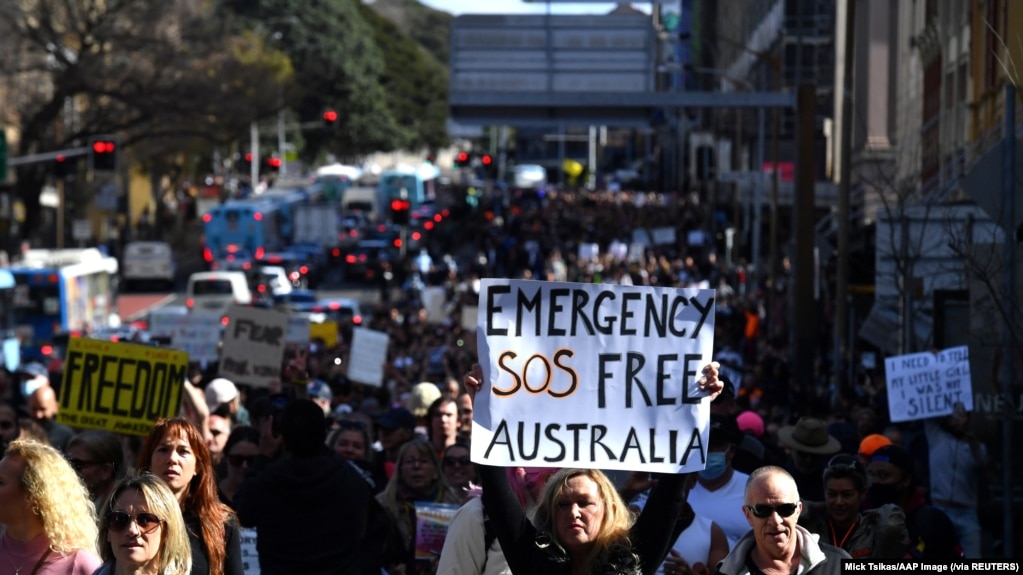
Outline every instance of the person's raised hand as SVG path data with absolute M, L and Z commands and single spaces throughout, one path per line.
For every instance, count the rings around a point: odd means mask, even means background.
M 476 362 L 463 376 L 463 382 L 465 390 L 470 397 L 471 402 L 474 404 L 476 394 L 481 388 L 483 379 L 481 366 Z
M 724 390 L 724 383 L 718 379 L 720 363 L 713 361 L 702 369 L 702 377 L 698 380 L 699 390 L 708 392 L 711 402 Z

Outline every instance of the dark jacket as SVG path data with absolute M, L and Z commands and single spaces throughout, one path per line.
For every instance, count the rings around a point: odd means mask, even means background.
M 184 515 L 191 550 L 192 560 L 191 575 L 208 575 L 210 572 L 208 551 L 202 539 L 199 519 L 190 513 Z M 233 518 L 225 524 L 226 555 L 223 568 L 225 575 L 244 575 L 244 568 L 241 553 L 241 541 L 238 526 Z
M 526 516 L 518 500 L 510 489 L 504 469 L 485 465 L 478 465 L 483 489 L 481 497 L 512 572 L 533 575 L 566 574 L 571 572 L 571 564 L 565 551 L 552 542 L 552 535 L 538 531 Z M 607 564 L 595 566 L 594 574 L 654 574 L 677 535 L 675 523 L 685 502 L 683 494 L 686 474 L 669 474 L 661 477 L 650 493 L 647 503 L 630 531 L 631 553 L 612 553 Z
M 801 563 L 803 568 L 799 570 L 802 575 L 840 575 L 844 572 L 842 567 L 843 559 L 850 559 L 849 554 L 842 549 L 828 544 L 819 543 L 811 533 L 801 526 L 796 525 L 796 529 L 799 540 L 799 549 L 801 556 Z M 714 575 L 747 575 L 751 572 L 746 560 L 756 543 L 752 530 L 737 542 L 735 546 L 723 560 L 718 565 Z
M 286 457 L 270 464 L 259 461 L 250 473 L 234 501 L 242 526 L 257 528 L 257 548 L 261 573 L 267 575 L 304 573 L 308 575 L 355 574 L 363 571 L 363 550 L 372 493 L 367 483 L 348 463 L 325 448 L 319 455 L 309 458 Z

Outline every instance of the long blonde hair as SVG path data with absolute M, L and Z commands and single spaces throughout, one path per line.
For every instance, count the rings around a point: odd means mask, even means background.
M 555 514 L 558 507 L 558 501 L 566 489 L 568 481 L 577 477 L 587 477 L 595 483 L 604 508 L 604 513 L 597 537 L 583 560 L 584 566 L 581 572 L 589 572 L 597 565 L 606 560 L 612 551 L 633 552 L 630 537 L 630 530 L 635 520 L 635 516 L 621 497 L 614 485 L 602 471 L 593 469 L 570 469 L 559 470 L 547 481 L 539 503 L 533 513 L 533 523 L 539 531 L 547 533 L 558 545 L 564 548 L 564 543 L 558 539 L 555 523 Z
M 40 518 L 51 549 L 62 556 L 81 550 L 96 554 L 97 525 L 96 520 L 96 511 L 89 492 L 67 460 L 54 448 L 34 440 L 19 439 L 10 443 L 4 456 L 19 459 L 24 466 L 20 484 L 26 492 L 31 505 L 32 512 Z
M 134 490 L 141 494 L 149 511 L 163 520 L 160 547 L 158 557 L 161 575 L 186 575 L 190 573 L 192 560 L 190 543 L 179 502 L 174 494 L 162 479 L 150 473 L 146 472 L 141 474 L 130 474 L 117 483 L 103 507 L 99 523 L 100 527 L 98 541 L 103 561 L 112 564 L 115 560 L 111 545 L 106 536 L 109 525 L 109 517 L 118 498 L 127 491 Z

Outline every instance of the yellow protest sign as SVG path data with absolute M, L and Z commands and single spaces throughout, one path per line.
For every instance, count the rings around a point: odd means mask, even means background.
M 332 347 L 338 344 L 338 324 L 334 321 L 326 321 L 321 323 L 309 323 L 310 339 L 322 339 L 326 347 Z
M 147 435 L 157 418 L 178 416 L 182 397 L 183 383 L 187 376 L 188 354 L 182 351 L 128 343 L 120 343 L 82 338 L 71 338 L 65 360 L 63 382 L 61 389 L 58 421 L 71 427 L 107 430 L 111 432 L 134 435 Z

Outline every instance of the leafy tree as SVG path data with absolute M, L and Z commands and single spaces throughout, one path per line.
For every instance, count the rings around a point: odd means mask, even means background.
M 380 80 L 387 95 L 387 103 L 392 115 L 403 128 L 402 147 L 408 149 L 430 148 L 437 149 L 447 145 L 446 119 L 448 114 L 448 70 L 411 39 L 401 34 L 397 25 L 377 13 L 369 6 L 363 5 L 363 16 L 373 29 L 377 44 L 384 48 L 385 68 Z
M 14 115 L 6 119 L 20 127 L 16 155 L 26 155 L 84 145 L 91 134 L 117 134 L 122 140 L 122 151 L 133 148 L 140 160 L 166 164 L 171 155 L 197 142 L 229 141 L 252 120 L 274 110 L 278 98 L 271 98 L 291 73 L 287 62 L 251 38 L 228 36 L 207 3 L 190 0 L 39 0 L 7 4 L 0 14 L 0 37 L 6 57 L 0 60 L 0 76 L 8 86 L 16 85 Z M 47 174 L 43 163 L 18 168 L 16 191 L 26 206 L 26 230 L 35 229 L 39 214 L 38 195 Z

